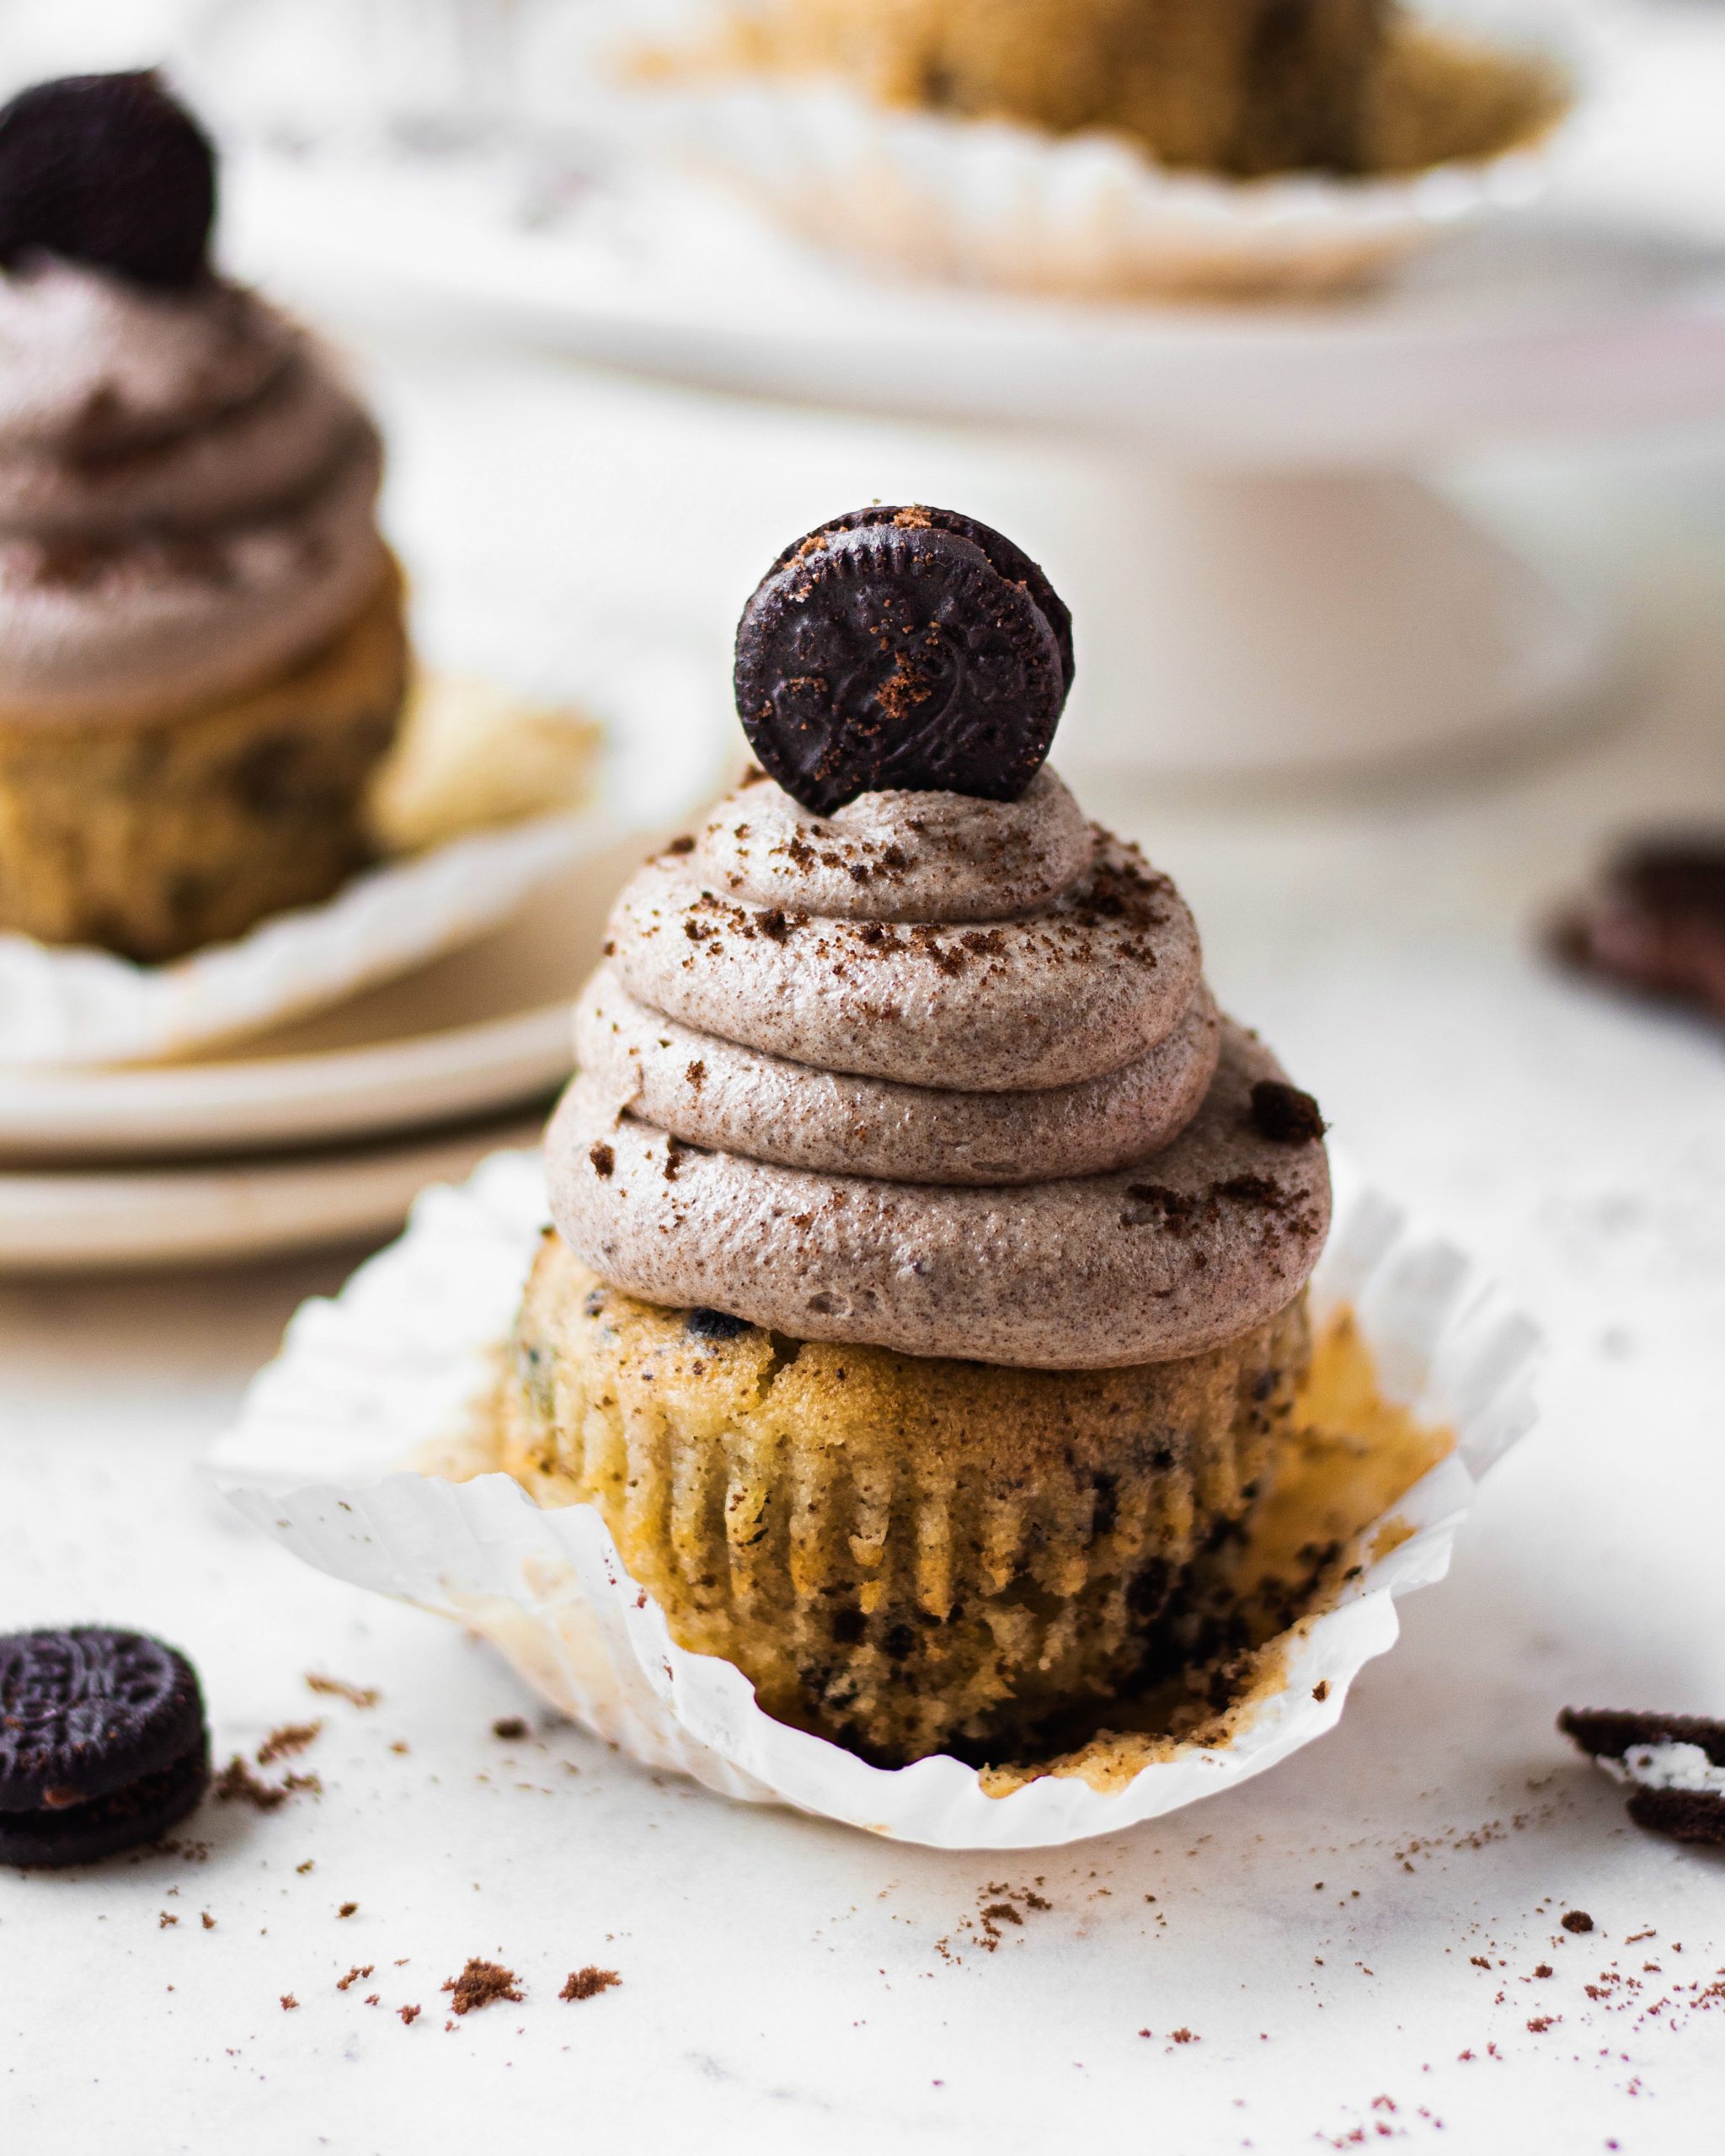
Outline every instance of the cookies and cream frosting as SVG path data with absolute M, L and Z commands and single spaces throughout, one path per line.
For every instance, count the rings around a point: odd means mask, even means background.
M 120 722 L 169 714 L 260 682 L 325 643 L 361 610 L 384 574 L 387 560 L 374 516 L 382 457 L 375 428 L 315 343 L 256 295 L 211 276 L 184 290 L 152 290 L 71 262 L 42 258 L 0 279 L 0 718 L 8 723 Z
M 662 1305 L 713 1307 L 794 1336 L 1036 1368 L 1105 1368 L 1199 1353 L 1275 1316 L 1300 1291 L 1322 1246 L 1330 1201 L 1322 1144 L 1265 1111 L 1283 1076 L 1269 1051 L 1215 1011 L 1191 916 L 1170 881 L 1082 815 L 1067 787 L 1046 767 L 1016 803 L 937 792 L 873 792 L 820 817 L 758 776 L 638 872 L 616 903 L 606 958 L 577 1006 L 579 1075 L 554 1118 L 547 1140 L 553 1218 L 575 1254 L 614 1284 Z

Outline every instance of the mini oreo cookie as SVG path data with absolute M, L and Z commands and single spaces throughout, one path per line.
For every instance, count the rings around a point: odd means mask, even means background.
M 783 553 L 745 607 L 737 637 L 735 694 L 743 727 L 762 767 L 808 809 L 825 815 L 873 790 L 952 791 L 992 801 L 1019 798 L 1044 762 L 1070 688 L 1073 663 L 1070 616 L 1040 569 L 1005 536 L 953 511 L 884 506 L 853 512 L 822 526 Z
M 1616 1780 L 1632 1789 L 1627 1808 L 1631 1817 L 1642 1828 L 1684 1842 L 1725 1846 L 1725 1722 L 1696 1716 L 1640 1711 L 1564 1709 L 1557 1726 Z
M 209 1785 L 209 1747 L 202 1697 L 196 1674 L 183 1655 L 147 1636 L 94 1626 L 0 1636 L 0 1865 L 48 1868 L 89 1861 L 151 1841 L 195 1808 Z
M 0 110 L 0 264 L 10 270 L 38 253 L 88 264 L 147 287 L 176 289 L 190 286 L 206 274 L 216 204 L 216 162 L 211 139 L 152 72 L 59 77 L 23 91 Z

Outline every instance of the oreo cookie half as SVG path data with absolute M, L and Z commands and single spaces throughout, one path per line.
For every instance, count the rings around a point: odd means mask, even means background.
M 1616 1780 L 1632 1788 L 1628 1813 L 1639 1826 L 1681 1841 L 1725 1846 L 1725 1722 L 1696 1716 L 1639 1711 L 1565 1709 L 1558 1718 L 1558 1727 Z
M 151 1841 L 195 1808 L 209 1785 L 208 1732 L 198 1677 L 183 1655 L 147 1636 L 94 1626 L 0 1636 L 0 1865 L 47 1868 L 85 1862 Z
M 822 526 L 783 553 L 745 607 L 737 637 L 735 692 L 742 724 L 761 766 L 811 812 L 829 814 L 865 792 L 884 789 L 948 790 L 994 801 L 1019 798 L 1046 759 L 1071 682 L 1071 616 L 1039 568 L 1001 534 L 951 510 L 886 505 L 853 512 Z
M 206 274 L 216 202 L 216 162 L 211 139 L 152 72 L 61 77 L 25 89 L 0 109 L 0 265 L 10 270 L 37 253 L 88 264 L 149 288 L 187 288 Z

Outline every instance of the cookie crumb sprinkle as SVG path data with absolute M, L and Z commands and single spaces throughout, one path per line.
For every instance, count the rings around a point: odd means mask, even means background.
M 459 1976 L 445 1981 L 441 1988 L 451 1994 L 452 2011 L 461 2017 L 503 1999 L 518 2003 L 525 1998 L 514 1972 L 498 1963 L 478 1957 L 469 1957 Z

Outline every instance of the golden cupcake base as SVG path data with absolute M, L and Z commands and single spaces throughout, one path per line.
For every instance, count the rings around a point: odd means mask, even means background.
M 765 1711 L 887 1765 L 943 1751 L 979 1758 L 1017 1748 L 1051 1719 L 1104 1700 L 1154 1656 L 1158 1622 L 1197 1555 L 1226 1536 L 1249 1508 L 1309 1357 L 1304 1299 L 1230 1347 L 1180 1361 L 1114 1370 L 1058 1374 L 908 1357 L 877 1348 L 804 1342 L 749 1326 L 729 1340 L 701 1337 L 687 1319 L 604 1286 L 548 1235 L 528 1282 L 502 1404 L 502 1464 L 543 1507 L 593 1503 L 632 1575 L 660 1604 L 679 1646 L 730 1661 L 751 1680 Z
M 95 945 L 147 963 L 238 937 L 267 915 L 325 899 L 371 856 L 363 817 L 366 787 L 395 739 L 409 674 L 402 578 L 393 568 L 364 610 L 338 637 L 285 675 L 206 708 L 134 724 L 0 722 L 0 928 L 56 945 Z

